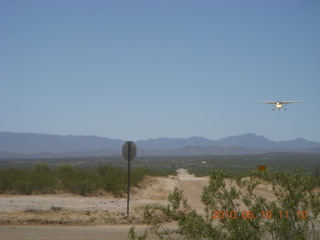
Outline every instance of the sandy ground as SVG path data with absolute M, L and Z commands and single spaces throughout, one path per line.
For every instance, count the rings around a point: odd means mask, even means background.
M 180 185 L 179 177 L 147 177 L 138 188 L 131 189 L 130 212 L 130 216 L 126 216 L 127 198 L 115 198 L 111 195 L 95 197 L 84 197 L 70 194 L 40 195 L 25 196 L 21 195 L 0 195 L 0 239 L 14 239 L 16 240 L 27 239 L 103 239 L 118 240 L 127 239 L 128 232 L 132 225 L 136 225 L 136 233 L 143 233 L 147 225 L 141 224 L 143 219 L 142 215 L 145 204 L 158 204 L 167 205 L 167 196 L 176 187 Z M 174 229 L 175 223 L 168 223 L 167 225 Z M 149 239 L 157 239 L 155 236 Z
M 88 211 L 102 210 L 120 212 L 127 206 L 127 198 L 114 198 L 113 195 L 105 195 L 97 197 L 89 197 L 70 194 L 34 195 L 26 196 L 28 195 L 8 195 L 2 194 L 0 197 L 0 212 L 11 212 L 24 211 L 29 209 L 48 210 L 53 206 L 59 206 L 64 208 L 62 209 L 73 210 L 90 210 Z M 138 188 L 131 188 L 131 206 L 134 207 L 151 203 L 166 203 L 167 196 L 175 187 L 179 185 L 179 177 L 172 176 L 168 177 L 153 177 L 147 176 L 139 186 Z
M 136 231 L 142 233 L 147 226 L 143 224 L 142 217 L 144 206 L 148 204 L 158 204 L 167 205 L 167 195 L 176 187 L 181 188 L 190 205 L 199 212 L 203 212 L 203 206 L 200 199 L 203 187 L 208 184 L 209 177 L 196 177 L 190 174 L 184 169 L 178 169 L 178 176 L 165 178 L 161 177 L 147 177 L 140 186 L 139 188 L 133 188 L 131 192 L 130 211 L 130 216 L 126 216 L 127 198 L 115 198 L 110 195 L 95 197 L 85 197 L 68 194 L 44 195 L 23 196 L 11 195 L 0 195 L 0 239 L 14 239 L 16 240 L 27 239 L 106 239 L 115 240 L 126 239 L 129 229 L 132 225 L 136 225 Z M 258 185 L 258 193 L 270 200 L 274 199 L 269 185 L 265 184 Z M 230 179 L 226 179 L 227 188 L 234 184 Z M 177 226 L 173 223 L 166 224 L 172 228 Z M 158 239 L 154 237 L 149 239 Z
M 137 188 L 131 189 L 130 208 L 130 216 L 127 216 L 127 198 L 115 198 L 111 195 L 107 195 L 96 197 L 87 197 L 69 194 L 37 195 L 28 196 L 22 195 L 0 195 L 0 224 L 56 224 L 75 225 L 98 224 L 109 224 L 142 223 L 142 217 L 144 206 L 151 204 L 156 204 L 167 205 L 167 195 L 177 186 L 179 181 L 177 177 L 171 177 L 167 178 L 161 177 L 146 177 L 141 185 Z

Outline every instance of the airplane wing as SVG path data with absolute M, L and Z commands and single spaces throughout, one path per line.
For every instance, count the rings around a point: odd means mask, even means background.
M 286 104 L 297 103 L 304 102 L 302 101 L 282 101 L 282 104 Z
M 257 103 L 262 103 L 271 104 L 275 104 L 279 103 L 284 104 L 299 103 L 304 101 L 300 101 L 300 100 L 298 101 L 257 101 Z
M 257 101 L 257 103 L 261 103 L 272 104 L 277 104 L 277 102 L 275 101 Z

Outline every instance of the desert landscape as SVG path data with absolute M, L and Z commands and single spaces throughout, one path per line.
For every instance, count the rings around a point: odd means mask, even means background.
M 182 189 L 185 197 L 187 198 L 190 205 L 199 212 L 203 212 L 203 206 L 200 200 L 203 187 L 208 183 L 209 177 L 196 177 L 185 169 L 178 169 L 177 176 L 161 177 L 153 177 L 147 176 L 139 186 L 140 187 L 132 189 L 130 205 L 130 217 L 126 213 L 126 198 L 115 198 L 111 195 L 104 195 L 96 197 L 86 197 L 63 193 L 59 194 L 23 196 L 24 195 L 1 195 L 0 200 L 0 238 L 3 239 L 107 239 L 126 239 L 131 226 L 135 225 L 137 233 L 141 232 L 148 226 L 144 224 L 143 217 L 143 212 L 144 206 L 152 204 L 158 204 L 167 205 L 167 196 L 176 187 Z M 261 184 L 257 187 L 260 194 L 270 200 L 274 199 L 270 186 Z M 176 223 L 166 223 L 167 226 L 174 228 Z M 226 183 L 230 187 L 232 183 L 231 179 L 226 179 Z
M 222 0 L 208 1 L 100 1 L 1 0 L 0 5 L 0 97 L 0 240 L 62 240 L 75 239 L 142 240 L 148 235 L 148 240 L 159 239 L 217 240 L 224 239 L 255 240 L 320 239 L 320 79 L 319 37 L 320 1 L 276 1 L 226 1 Z M 127 206 L 127 196 L 130 196 L 130 212 Z

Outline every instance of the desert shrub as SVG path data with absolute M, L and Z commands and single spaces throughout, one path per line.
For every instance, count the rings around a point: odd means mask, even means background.
M 268 173 L 256 173 L 256 176 L 258 176 L 272 182 L 273 192 L 277 199 L 277 201 L 266 203 L 266 207 L 273 213 L 278 213 L 281 211 L 283 215 L 285 209 L 287 216 L 280 217 L 279 213 L 274 215 L 276 216 L 270 221 L 266 223 L 266 227 L 273 234 L 271 235 L 278 237 L 275 239 L 308 239 L 312 237 L 314 240 L 316 235 L 315 226 L 320 222 L 316 220 L 320 213 L 320 194 L 313 192 L 313 176 L 311 175 L 302 174 L 303 168 L 295 169 L 290 172 L 279 171 L 273 174 Z
M 75 183 L 73 192 L 79 194 L 83 195 L 95 193 L 93 192 L 97 191 L 100 187 L 100 180 L 98 175 L 93 171 L 87 171 L 81 170 L 77 172 L 77 177 L 78 181 Z
M 193 157 L 187 160 L 187 161 L 183 167 L 188 169 L 189 172 L 198 176 L 209 176 L 211 169 L 221 169 L 225 171 L 229 177 L 236 177 L 240 175 L 250 174 L 251 171 L 257 169 L 257 165 L 266 165 L 268 170 L 272 172 L 276 172 L 278 170 L 286 171 L 294 167 L 298 168 L 300 167 L 304 167 L 304 172 L 314 174 L 320 174 L 320 170 L 319 166 L 320 156 L 319 154 L 285 154 L 279 153 L 275 154 L 274 153 L 270 154 L 249 155 L 229 156 L 205 156 Z M 205 161 L 205 164 L 201 163 Z
M 77 176 L 76 172 L 77 170 L 72 166 L 68 164 L 58 167 L 56 173 L 57 177 L 59 181 L 60 187 L 62 189 L 66 191 L 72 191 L 73 189 L 73 185 L 75 184 Z
M 6 169 L 1 170 L 0 181 L 0 191 L 3 192 L 16 193 L 23 194 L 42 193 L 40 194 L 50 193 L 54 192 L 56 188 L 57 182 L 53 171 L 51 171 L 47 164 L 37 164 L 34 168 L 30 170 L 26 169 L 16 169 L 12 168 Z
M 183 196 L 183 192 L 177 188 L 169 195 L 169 205 L 166 207 L 147 207 L 144 214 L 145 220 L 153 225 L 142 235 L 138 237 L 133 228 L 131 228 L 128 234 L 128 238 L 132 240 L 137 239 L 146 239 L 149 233 L 154 233 L 161 239 L 175 239 L 172 237 L 178 235 L 188 240 L 213 239 L 241 239 L 245 240 L 250 239 L 254 240 L 267 239 L 279 240 L 286 239 L 319 239 L 319 235 L 315 230 L 320 227 L 319 219 L 320 211 L 320 193 L 316 193 L 312 191 L 312 177 L 309 175 L 301 174 L 301 170 L 294 169 L 289 172 L 279 171 L 275 173 L 253 171 L 249 178 L 238 178 L 230 188 L 226 186 L 225 178 L 226 176 L 225 172 L 218 170 L 213 171 L 210 176 L 209 186 L 204 187 L 201 199 L 204 205 L 205 214 L 199 214 L 189 205 L 187 199 Z M 272 184 L 276 201 L 269 201 L 265 198 L 257 194 L 255 190 L 261 179 L 268 181 Z M 165 228 L 162 224 L 163 219 L 178 221 L 178 229 L 174 230 Z M 242 210 L 244 205 L 247 211 Z
M 320 187 L 320 166 L 316 167 L 314 169 L 314 175 L 313 186 L 316 187 Z
M 36 193 L 46 194 L 47 193 L 52 193 L 56 190 L 57 184 L 57 180 L 55 176 L 55 174 L 49 167 L 47 163 L 40 163 L 34 166 L 34 168 L 29 175 L 27 181 L 30 181 L 29 182 L 32 187 L 32 191 Z
M 140 167 L 132 169 L 131 174 L 131 185 L 133 186 L 137 186 L 139 182 L 143 180 L 144 177 L 148 174 L 148 170 L 146 168 L 142 167 Z
M 126 168 L 116 167 L 110 164 L 100 165 L 98 167 L 84 168 L 77 168 L 69 164 L 62 165 L 56 168 L 50 168 L 47 163 L 40 163 L 31 168 L 18 168 L 0 169 L 0 193 L 38 194 L 52 193 L 59 189 L 68 192 L 83 195 L 92 194 L 100 190 L 113 193 L 116 196 L 123 196 L 127 190 L 127 179 L 128 173 Z M 147 175 L 161 176 L 166 174 L 169 171 L 165 170 L 150 169 L 143 167 L 136 167 L 131 169 L 131 186 L 138 186 L 139 182 Z
M 16 180 L 16 174 L 17 176 L 15 169 L 9 168 L 11 169 L 0 169 L 0 193 L 2 193 L 9 192 L 13 190 L 15 184 L 14 183 Z
M 33 170 L 36 172 L 44 172 L 48 173 L 52 171 L 51 170 L 48 164 L 49 163 L 41 162 L 43 163 L 39 163 L 34 166 Z
M 59 179 L 61 187 L 65 191 L 77 194 L 84 195 L 91 194 L 98 190 L 101 187 L 100 182 L 99 175 L 93 170 L 78 170 L 73 167 L 74 166 L 68 165 L 62 165 L 64 166 L 60 166 L 57 170 L 57 175 Z
M 110 164 L 106 165 L 98 166 L 97 171 L 100 176 L 103 189 L 108 192 L 112 192 L 115 196 L 123 196 L 123 195 L 127 190 L 127 184 L 128 174 L 127 169 L 122 168 L 114 167 Z M 143 167 L 137 167 L 139 168 L 135 168 L 131 169 L 130 178 L 131 187 L 132 186 L 137 186 L 139 182 L 143 180 L 144 176 L 148 173 L 147 169 Z
M 102 188 L 107 192 L 111 192 L 116 196 L 122 196 L 126 188 L 127 184 L 127 171 L 121 168 L 114 167 L 110 164 L 106 165 L 100 166 L 96 169 L 99 174 L 101 179 Z
M 14 191 L 16 193 L 30 195 L 33 193 L 34 193 L 34 189 L 32 185 L 32 181 L 31 181 L 29 176 L 26 176 L 26 177 L 19 179 L 16 183 Z

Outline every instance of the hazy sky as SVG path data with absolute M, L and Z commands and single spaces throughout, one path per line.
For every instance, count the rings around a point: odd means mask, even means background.
M 290 140 L 300 137 L 320 142 L 320 2 L 316 0 L 254 0 L 250 1 L 212 0 L 129 0 L 97 1 L 65 0 L 61 1 L 0 0 L 0 131 L 29 132 L 68 135 L 92 135 L 129 140 L 137 140 L 162 137 L 184 138 L 194 136 L 201 136 L 213 139 L 246 133 L 262 135 L 272 140 Z M 273 111 L 270 105 L 255 102 L 259 100 L 303 100 L 303 103 L 289 105 L 286 111 Z

